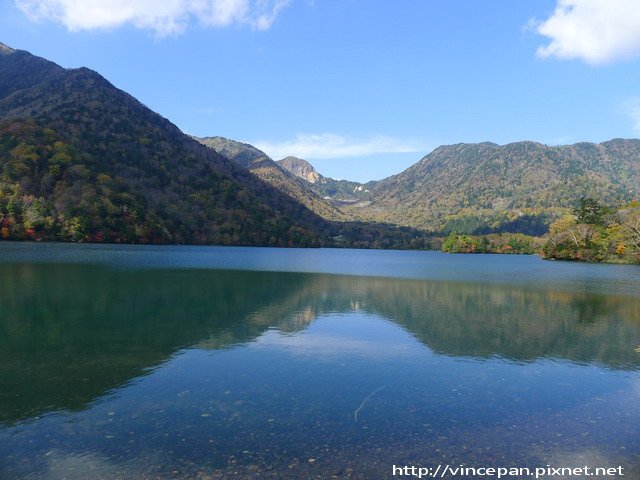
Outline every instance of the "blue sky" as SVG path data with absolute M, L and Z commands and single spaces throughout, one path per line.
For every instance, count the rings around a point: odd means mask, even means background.
M 107 0 L 0 0 L 0 40 L 14 48 L 25 49 L 67 67 L 88 66 L 178 125 L 184 132 L 201 136 L 219 135 L 254 144 L 277 159 L 288 154 L 305 157 L 324 175 L 363 181 L 381 178 L 405 169 L 440 144 L 487 141 L 499 143 L 526 140 L 557 144 L 640 136 L 640 11 L 635 0 L 541 0 L 533 2 L 506 0 Z

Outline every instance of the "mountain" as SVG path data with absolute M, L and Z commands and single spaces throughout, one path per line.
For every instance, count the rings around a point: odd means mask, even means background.
M 288 195 L 322 217 L 329 220 L 346 220 L 346 216 L 334 205 L 328 202 L 311 188 L 308 182 L 302 180 L 275 162 L 265 153 L 253 146 L 218 136 L 218 137 L 195 138 L 200 142 L 218 153 L 244 167 L 259 178 Z
M 47 60 L 0 45 L 0 238 L 149 243 L 172 243 L 297 246 L 330 244 L 331 225 L 281 191 L 262 181 L 243 168 L 184 134 L 173 124 L 114 86 L 97 73 L 86 68 L 65 69 Z
M 210 148 L 226 158 L 229 159 L 247 169 L 251 169 L 261 166 L 270 165 L 274 162 L 264 152 L 249 144 L 231 140 L 220 136 L 204 137 L 202 138 L 192 137 L 204 145 Z
M 337 206 L 348 205 L 356 203 L 362 203 L 370 201 L 372 196 L 371 193 L 377 182 L 373 181 L 364 184 L 346 180 L 336 180 L 319 174 L 311 164 L 305 160 L 295 157 L 290 156 L 277 161 L 278 165 L 300 178 L 311 184 L 311 189 Z
M 491 143 L 447 145 L 439 147 L 403 172 L 376 183 L 371 204 L 360 208 L 350 207 L 347 212 L 362 220 L 374 220 L 445 233 L 452 231 L 460 233 L 488 233 L 494 231 L 516 231 L 533 234 L 544 234 L 551 220 L 560 213 L 575 206 L 581 197 L 594 197 L 607 204 L 622 204 L 640 196 L 640 140 L 615 139 L 601 144 L 586 143 L 564 146 L 549 146 L 533 142 L 519 142 L 501 146 Z
M 222 139 L 217 141 L 217 151 L 256 172 L 268 163 L 271 170 L 281 167 L 302 182 L 302 190 L 311 190 L 344 211 L 344 217 L 329 217 L 281 183 L 271 182 L 326 218 L 359 222 L 356 235 L 351 228 L 347 235 L 357 245 L 364 223 L 376 224 L 378 231 L 384 224 L 409 227 L 439 235 L 455 232 L 463 234 L 484 234 L 510 232 L 542 236 L 555 218 L 575 207 L 581 197 L 595 197 L 608 204 L 622 204 L 640 196 L 640 140 L 617 139 L 599 144 L 587 143 L 553 147 L 534 142 L 517 142 L 502 146 L 489 142 L 441 146 L 405 171 L 377 182 L 360 183 L 324 177 L 306 160 L 290 156 L 273 163 L 264 152 L 249 145 Z M 384 236 L 401 233 L 389 230 Z
M 262 151 L 251 145 L 217 136 L 200 138 L 195 137 L 198 141 L 247 169 L 256 176 L 300 202 L 319 215 L 330 221 L 330 229 L 324 230 L 332 235 L 332 243 L 336 246 L 358 248 L 417 249 L 427 249 L 433 246 L 432 239 L 424 232 L 409 227 L 386 224 L 374 221 L 355 221 L 335 206 L 336 201 L 332 199 L 322 199 L 314 188 L 324 180 L 351 184 L 362 187 L 362 185 L 355 182 L 337 181 L 323 177 L 318 174 L 318 181 L 315 185 L 305 179 L 299 178 L 290 171 L 282 168 L 280 162 L 275 162 Z M 301 159 L 299 165 L 306 166 L 309 172 L 316 170 L 308 163 Z
M 276 162 L 280 165 L 280 166 L 296 176 L 312 184 L 318 182 L 322 177 L 308 161 L 299 158 L 290 156 Z
M 363 184 L 321 176 L 307 161 L 290 156 L 276 163 L 255 147 L 219 137 L 195 140 L 90 69 L 65 69 L 45 59 L 0 44 L 0 238 L 72 241 L 297 246 L 339 245 L 361 247 L 421 248 L 431 244 L 427 234 L 514 232 L 543 235 L 553 220 L 576 205 L 581 197 L 593 197 L 608 205 L 622 204 L 640 196 L 640 140 L 616 139 L 598 144 L 588 143 L 553 147 L 534 142 L 462 144 L 439 147 L 407 170 L 384 180 Z

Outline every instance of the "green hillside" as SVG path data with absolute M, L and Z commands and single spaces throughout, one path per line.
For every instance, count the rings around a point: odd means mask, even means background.
M 352 207 L 347 211 L 358 219 L 382 221 L 445 233 L 453 232 L 475 234 L 508 231 L 539 235 L 545 233 L 550 223 L 558 216 L 574 207 L 581 197 L 595 197 L 608 204 L 621 204 L 639 197 L 640 191 L 640 140 L 615 139 L 601 144 L 583 143 L 566 146 L 553 147 L 533 142 L 519 142 L 501 146 L 491 143 L 449 145 L 440 147 L 403 172 L 379 182 L 373 190 L 373 201 L 366 207 Z
M 177 127 L 89 69 L 65 69 L 41 58 L 3 46 L 0 51 L 0 234 L 3 239 L 35 239 L 74 241 L 302 246 L 322 245 L 330 241 L 329 224 L 300 204 L 227 159 L 182 133 Z

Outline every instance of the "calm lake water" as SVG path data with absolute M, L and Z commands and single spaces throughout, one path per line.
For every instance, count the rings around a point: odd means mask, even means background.
M 448 255 L 432 252 L 72 245 L 0 243 L 0 479 L 348 478 L 392 478 L 392 465 L 506 467 L 624 467 L 625 479 L 640 479 L 640 353 L 633 351 L 640 343 L 640 267 L 546 262 L 532 256 Z

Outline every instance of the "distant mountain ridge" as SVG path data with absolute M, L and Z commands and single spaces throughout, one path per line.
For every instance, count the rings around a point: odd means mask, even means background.
M 250 144 L 244 143 L 218 136 L 210 137 L 192 137 L 199 142 L 215 151 L 221 155 L 248 169 L 273 162 L 268 155 Z
M 312 184 L 315 184 L 321 177 L 321 176 L 310 163 L 303 159 L 291 156 L 277 161 L 280 166 L 298 177 L 303 179 Z
M 222 137 L 211 137 L 197 138 L 198 141 L 220 154 L 242 166 L 262 180 L 280 190 L 305 206 L 318 215 L 329 220 L 344 220 L 348 218 L 333 204 L 328 202 L 315 192 L 308 183 L 282 167 L 262 151 L 251 145 Z
M 351 213 L 363 219 L 381 221 L 437 231 L 467 231 L 471 233 L 491 230 L 491 224 L 495 222 L 515 222 L 525 216 L 552 216 L 563 209 L 571 209 L 582 196 L 595 197 L 605 203 L 616 204 L 627 202 L 640 197 L 640 140 L 616 139 L 598 144 L 584 142 L 571 145 L 554 147 L 528 141 L 513 143 L 501 146 L 490 142 L 441 146 L 401 173 L 382 180 L 375 185 L 371 204 L 358 210 L 351 209 Z
M 530 141 L 515 142 L 505 145 L 488 142 L 440 146 L 403 172 L 381 180 L 364 184 L 324 177 L 308 161 L 294 157 L 287 157 L 274 163 L 303 180 L 307 187 L 340 208 L 348 219 L 410 227 L 440 235 L 452 232 L 471 234 L 510 232 L 543 235 L 554 218 L 571 210 L 582 197 L 594 197 L 612 205 L 624 203 L 640 197 L 640 140 L 615 139 L 598 144 L 586 142 L 563 146 L 550 146 Z M 250 145 L 241 144 L 265 155 Z
M 305 160 L 293 156 L 289 156 L 276 162 L 281 166 L 298 177 L 312 184 L 311 188 L 325 199 L 329 200 L 334 204 L 338 206 L 348 205 L 358 203 L 367 202 L 371 200 L 371 191 L 377 182 L 371 181 L 364 184 L 357 182 L 346 180 L 336 180 L 319 174 L 311 164 Z
M 218 153 L 246 168 L 263 180 L 280 189 L 303 204 L 322 217 L 331 220 L 348 220 L 347 216 L 341 211 L 340 207 L 360 202 L 371 201 L 370 190 L 376 182 L 369 182 L 365 184 L 344 180 L 335 180 L 322 175 L 306 160 L 291 156 L 277 161 L 272 160 L 266 153 L 249 144 L 219 136 L 197 138 L 193 137 L 201 143 L 211 148 Z

